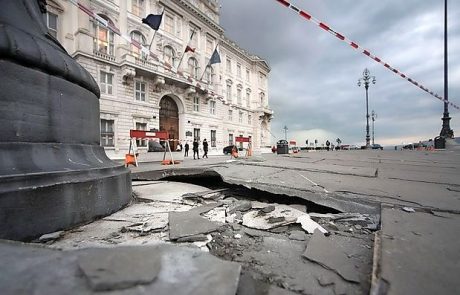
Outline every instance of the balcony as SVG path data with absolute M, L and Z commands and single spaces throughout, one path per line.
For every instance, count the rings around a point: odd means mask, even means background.
M 100 51 L 94 50 L 93 53 L 95 57 L 109 61 L 114 62 L 115 62 L 115 56 L 111 55 L 109 55 Z

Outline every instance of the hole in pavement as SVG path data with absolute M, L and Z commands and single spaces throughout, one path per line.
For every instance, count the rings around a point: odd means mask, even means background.
M 308 213 L 312 212 L 319 213 L 342 213 L 342 212 L 330 207 L 317 204 L 299 197 L 282 194 L 277 194 L 253 188 L 249 188 L 239 185 L 225 183 L 219 175 L 208 175 L 204 176 L 196 175 L 189 175 L 185 176 L 181 175 L 182 176 L 170 176 L 160 179 L 162 180 L 194 184 L 215 190 L 216 189 L 227 188 L 227 190 L 222 192 L 226 197 L 233 197 L 237 199 L 244 199 L 254 201 L 259 201 L 267 203 L 275 203 L 289 205 L 299 204 L 300 205 L 305 205 Z

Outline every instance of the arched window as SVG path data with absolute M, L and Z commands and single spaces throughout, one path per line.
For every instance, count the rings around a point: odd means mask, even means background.
M 164 61 L 168 63 L 172 66 L 174 67 L 175 65 L 175 53 L 174 49 L 170 46 L 166 46 L 165 45 L 163 54 L 164 60 Z
M 146 46 L 146 40 L 144 36 L 138 31 L 132 31 L 130 35 L 131 39 L 137 42 L 141 45 Z M 135 57 L 139 58 L 141 57 L 145 59 L 147 57 L 145 53 L 141 51 L 141 49 L 131 44 L 131 49 L 132 53 Z
M 211 84 L 213 83 L 214 70 L 213 70 L 212 66 L 208 66 L 206 69 L 205 74 L 205 78 L 208 83 Z
M 189 58 L 188 63 L 188 71 L 191 76 L 196 79 L 198 76 L 198 63 L 196 59 L 192 57 L 193 58 Z
M 114 33 L 106 28 L 101 24 L 99 22 L 95 21 L 93 25 L 94 35 L 94 51 L 113 56 L 114 54 Z M 111 20 L 107 17 L 103 15 L 98 15 L 106 20 L 111 24 L 113 24 Z

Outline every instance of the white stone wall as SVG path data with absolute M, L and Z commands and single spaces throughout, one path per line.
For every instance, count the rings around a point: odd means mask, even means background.
M 176 51 L 176 62 L 180 59 L 189 39 L 190 25 L 196 28 L 197 44 L 195 53 L 186 53 L 179 70 L 187 71 L 188 58 L 193 57 L 199 61 L 199 79 L 211 54 L 206 49 L 206 36 L 211 36 L 220 41 L 218 49 L 220 53 L 221 63 L 212 65 L 214 71 L 213 84 L 208 86 L 220 96 L 216 101 L 216 115 L 210 114 L 209 97 L 204 93 L 188 94 L 187 89 L 194 89 L 187 82 L 156 66 L 153 60 L 138 64 L 131 52 L 131 46 L 118 36 L 114 39 L 115 57 L 108 58 L 95 54 L 93 46 L 93 20 L 69 2 L 64 0 L 48 1 L 49 6 L 58 6 L 52 12 L 58 14 L 58 38 L 72 56 L 100 83 L 100 70 L 114 74 L 113 95 L 101 94 L 100 103 L 101 119 L 115 120 L 115 138 L 114 147 L 106 147 L 107 154 L 113 158 L 122 158 L 129 148 L 129 129 L 135 129 L 136 122 L 146 123 L 148 129 L 159 129 L 159 104 L 162 97 L 168 95 L 177 102 L 179 110 L 179 141 L 193 141 L 193 137 L 186 137 L 187 130 L 193 132 L 193 128 L 200 128 L 201 139 L 211 140 L 211 130 L 216 130 L 217 147 L 210 147 L 210 153 L 220 154 L 228 142 L 229 133 L 233 134 L 234 138 L 240 135 L 252 137 L 254 150 L 270 144 L 269 132 L 260 126 L 266 126 L 269 131 L 271 111 L 269 108 L 267 78 L 263 81 L 259 80 L 260 73 L 268 78 L 269 68 L 267 63 L 258 57 L 248 53 L 222 35 L 224 30 L 218 25 L 218 9 L 214 11 L 207 0 L 172 0 L 168 1 L 148 0 L 142 2 L 144 6 L 142 13 L 159 13 L 165 4 L 165 14 L 180 16 L 176 33 L 172 34 L 165 31 L 165 18 L 155 37 L 151 50 L 162 59 L 164 46 L 169 45 Z M 147 43 L 151 40 L 154 31 L 141 23 L 141 18 L 132 13 L 132 2 L 100 0 L 80 1 L 86 6 L 98 13 L 108 16 L 121 31 L 129 35 L 134 30 L 143 34 Z M 147 84 L 146 102 L 135 100 L 134 80 L 141 80 Z M 193 111 L 193 96 L 200 97 L 200 112 Z M 227 100 L 227 80 L 232 82 L 232 101 Z M 241 88 L 242 97 L 240 105 L 237 101 L 237 87 Z M 228 57 L 232 63 L 232 71 L 227 71 L 226 61 Z M 233 109 L 233 121 L 228 121 L 228 112 Z M 250 102 L 248 107 L 245 95 L 250 90 Z M 241 77 L 237 73 L 237 65 L 241 65 Z M 243 112 L 243 121 L 239 123 L 239 112 Z M 245 78 L 247 68 L 250 72 L 250 79 Z M 261 92 L 265 97 L 263 104 L 260 99 Z M 248 124 L 248 115 L 252 116 L 252 122 Z M 132 78 L 126 73 L 136 73 Z M 146 152 L 146 147 L 139 151 Z

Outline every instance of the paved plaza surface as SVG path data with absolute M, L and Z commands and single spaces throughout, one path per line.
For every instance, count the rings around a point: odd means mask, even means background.
M 66 290 L 77 290 L 84 294 L 91 294 L 102 289 L 113 294 L 147 294 L 154 289 L 157 295 L 173 291 L 178 294 L 456 294 L 460 288 L 458 277 L 460 263 L 460 151 L 379 151 L 359 150 L 357 151 L 303 152 L 287 155 L 265 154 L 233 159 L 228 156 L 212 156 L 208 159 L 195 160 L 176 154 L 181 164 L 164 166 L 159 163 L 160 154 L 154 153 L 141 155 L 139 167 L 131 167 L 134 197 L 132 203 L 121 211 L 86 225 L 52 234 L 25 246 L 2 242 L 2 273 L 8 274 L 0 282 L 11 295 L 18 291 L 29 291 L 39 285 L 37 294 L 59 294 L 43 281 L 56 279 L 66 274 L 78 273 L 77 277 L 70 280 Z M 170 254 L 175 252 L 188 262 L 181 266 L 191 271 L 185 273 L 170 265 L 175 258 Z M 62 268 L 61 272 L 51 271 L 43 277 L 27 268 L 32 264 L 48 269 Z M 98 262 L 120 270 L 109 274 L 97 269 Z M 12 287 L 7 283 L 25 275 L 33 284 L 17 281 L 20 286 Z M 144 256 L 152 259 L 136 268 L 133 264 Z M 148 263 L 159 266 L 147 276 L 142 269 L 151 269 Z M 168 273 L 173 278 L 183 277 L 182 283 L 168 281 Z M 207 266 L 194 265 L 194 256 Z M 94 249 L 102 248 L 101 252 L 95 256 Z

